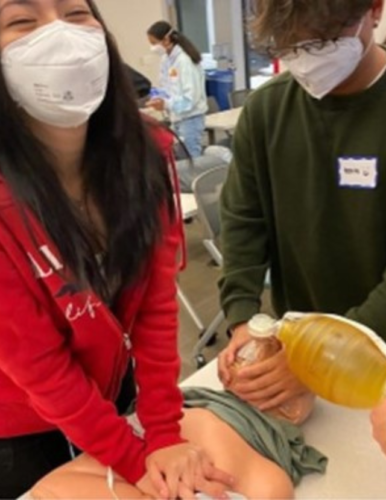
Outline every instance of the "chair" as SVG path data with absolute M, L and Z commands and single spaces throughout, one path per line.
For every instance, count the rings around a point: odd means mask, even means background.
M 213 96 L 207 96 L 207 108 L 206 115 L 216 114 L 216 113 L 220 112 L 220 108 L 216 98 Z M 207 135 L 207 141 L 205 141 L 209 144 L 214 144 L 215 142 L 215 135 L 213 130 L 205 128 L 205 132 Z
M 210 169 L 200 175 L 193 181 L 192 188 L 195 198 L 197 206 L 197 212 L 204 229 L 204 237 L 203 244 L 215 262 L 221 267 L 223 262 L 222 256 L 218 248 L 216 241 L 220 234 L 219 200 L 222 187 L 225 181 L 229 166 L 224 164 Z
M 220 155 L 221 153 L 225 158 L 228 152 L 229 157 L 232 154 L 226 150 L 219 149 L 219 153 L 215 148 L 214 153 L 210 154 L 211 150 L 209 148 L 209 154 L 206 153 L 207 149 L 206 147 L 203 155 L 192 159 L 181 159 L 176 162 L 177 170 L 180 186 L 181 193 L 184 195 L 187 193 L 192 193 L 192 184 L 195 178 L 207 171 L 227 163 Z M 217 146 L 210 146 L 212 150 Z
M 207 96 L 207 107 L 208 107 L 206 115 L 207 114 L 211 114 L 218 113 L 220 110 L 219 104 L 214 96 Z
M 237 90 L 233 91 L 230 93 L 228 95 L 229 104 L 231 108 L 235 108 L 242 107 L 244 104 L 247 98 L 252 91 L 252 89 L 240 89 L 242 90 Z
M 220 251 L 217 245 L 217 240 L 220 233 L 219 201 L 221 190 L 226 178 L 228 170 L 228 165 L 223 165 L 204 172 L 195 179 L 193 183 L 193 192 L 197 203 L 198 211 L 198 216 L 204 228 L 204 237 L 203 244 L 215 262 L 221 267 L 223 263 L 223 259 Z M 208 344 L 215 334 L 217 329 L 225 318 L 223 311 L 219 312 L 207 328 L 201 335 L 193 350 L 193 357 L 196 361 L 198 367 L 205 365 L 205 359 L 202 353 L 203 348 Z
M 180 302 L 183 306 L 189 315 L 200 332 L 205 332 L 205 327 L 190 301 L 183 291 L 177 282 L 177 295 Z M 180 198 L 182 213 L 182 217 L 184 222 L 188 221 L 188 220 L 197 215 L 197 208 L 195 198 L 193 194 L 181 193 Z
M 223 165 L 211 169 L 198 176 L 193 182 L 192 187 L 197 205 L 197 213 L 204 229 L 204 236 L 203 243 L 212 258 L 219 266 L 223 266 L 223 258 L 217 243 L 220 233 L 219 200 L 222 188 L 226 178 L 229 166 Z M 210 342 L 215 335 L 218 328 L 225 319 L 224 313 L 221 309 L 206 329 L 201 333 L 199 341 L 194 346 L 192 356 L 199 368 L 205 365 L 206 361 L 202 351 Z M 268 269 L 265 279 L 265 286 L 270 288 L 270 274 Z

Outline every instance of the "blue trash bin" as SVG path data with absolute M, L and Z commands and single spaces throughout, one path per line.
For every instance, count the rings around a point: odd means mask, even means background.
M 231 69 L 226 69 L 222 70 L 217 69 L 213 70 L 206 70 L 206 92 L 208 96 L 212 96 L 216 99 L 219 106 L 221 110 L 225 110 L 230 108 L 229 103 L 228 95 L 234 90 L 234 71 Z

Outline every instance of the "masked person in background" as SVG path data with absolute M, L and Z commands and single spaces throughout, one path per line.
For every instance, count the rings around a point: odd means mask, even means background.
M 52 469 L 71 459 L 69 442 L 115 472 L 146 495 L 161 498 L 191 498 L 196 490 L 219 497 L 232 483 L 232 476 L 216 468 L 206 451 L 181 437 L 182 397 L 178 388 L 179 360 L 177 349 L 176 258 L 180 245 L 181 225 L 175 210 L 168 170 L 173 141 L 169 134 L 142 121 L 119 54 L 92 0 L 39 0 L 19 2 L 0 0 L 0 42 L 1 58 L 0 87 L 0 219 L 0 498 L 16 498 Z M 128 369 L 131 359 L 135 359 L 134 380 L 137 390 L 136 411 L 145 433 L 141 439 L 114 405 L 129 400 Z
M 219 374 L 225 384 L 229 383 L 230 371 L 237 349 L 249 339 L 246 322 L 259 311 L 266 272 L 270 270 L 273 308 L 279 318 L 288 310 L 308 312 L 319 311 L 343 315 L 366 325 L 386 340 L 386 155 L 384 132 L 384 118 L 386 110 L 386 51 L 374 43 L 373 30 L 381 15 L 383 0 L 258 0 L 255 30 L 258 44 L 267 46 L 273 55 L 280 58 L 288 70 L 252 94 L 245 106 L 235 133 L 233 148 L 234 156 L 221 198 L 223 274 L 220 284 L 222 305 L 234 335 L 219 359 Z M 289 371 L 284 350 L 276 355 L 255 367 L 241 369 L 233 386 L 234 393 L 264 410 L 272 409 L 305 390 Z
M 186 147 L 191 157 L 200 156 L 202 151 L 202 141 L 205 125 L 205 115 L 207 108 L 204 73 L 201 63 L 201 55 L 195 46 L 182 34 L 172 28 L 170 24 L 164 21 L 160 21 L 153 24 L 147 31 L 148 38 L 151 44 L 151 50 L 162 56 L 161 65 L 160 89 L 164 97 L 156 97 L 150 100 L 147 105 L 159 111 L 168 111 L 173 128 Z

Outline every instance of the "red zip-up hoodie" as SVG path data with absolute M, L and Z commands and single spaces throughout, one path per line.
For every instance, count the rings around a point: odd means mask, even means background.
M 181 244 L 181 230 L 179 222 L 171 222 L 164 216 L 163 236 L 140 283 L 122 294 L 115 318 L 93 293 L 78 293 L 54 271 L 60 267 L 60 256 L 51 243 L 46 243 L 43 229 L 28 253 L 23 243 L 29 237 L 5 183 L 1 180 L 0 187 L 0 438 L 29 434 L 59 429 L 77 446 L 105 465 L 110 466 L 130 483 L 135 483 L 145 472 L 145 457 L 160 448 L 182 442 L 179 423 L 182 413 L 182 397 L 177 385 L 180 364 L 177 349 L 177 309 L 175 279 L 177 271 L 176 254 Z M 144 441 L 137 437 L 124 418 L 118 416 L 113 403 L 130 356 L 135 359 L 135 377 L 138 388 L 137 413 L 146 433 Z M 167 155 L 170 150 L 173 138 L 163 132 L 157 132 L 157 141 Z M 42 259 L 44 254 L 52 265 L 47 267 L 47 259 Z M 67 293 L 55 293 L 56 289 Z

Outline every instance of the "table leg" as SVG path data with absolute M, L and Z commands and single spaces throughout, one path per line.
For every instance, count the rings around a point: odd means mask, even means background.
M 213 129 L 207 129 L 208 135 L 208 141 L 209 145 L 214 145 L 215 143 L 215 130 Z

